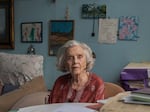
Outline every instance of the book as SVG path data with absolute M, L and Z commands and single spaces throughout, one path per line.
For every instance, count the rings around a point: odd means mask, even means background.
M 138 101 L 146 102 L 150 102 L 150 96 L 146 96 L 134 95 L 131 94 L 130 96 L 133 100 Z
M 146 105 L 150 105 L 150 102 L 146 102 L 135 100 L 129 95 L 129 96 L 122 97 L 124 98 L 122 99 L 124 103 L 135 104 L 141 104 Z
M 150 102 L 150 88 L 145 88 L 141 89 L 132 91 L 130 97 L 134 100 L 145 102 Z
M 123 99 L 124 103 L 130 103 L 139 104 L 143 104 L 150 105 L 150 88 L 142 88 L 144 89 L 140 89 L 132 91 L 131 90 L 131 94 L 129 94 L 129 95 L 124 97 Z

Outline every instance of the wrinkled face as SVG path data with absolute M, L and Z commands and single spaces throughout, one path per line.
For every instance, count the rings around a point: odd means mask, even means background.
M 66 52 L 66 64 L 68 71 L 72 74 L 80 74 L 86 71 L 86 58 L 83 48 L 82 48 L 79 46 L 73 46 L 69 48 L 68 48 Z

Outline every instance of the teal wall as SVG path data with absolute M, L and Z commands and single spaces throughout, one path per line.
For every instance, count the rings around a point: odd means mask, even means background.
M 55 66 L 56 61 L 56 57 L 48 55 L 48 32 L 49 34 L 48 28 L 49 20 L 64 19 L 66 6 L 69 6 L 70 18 L 71 19 L 75 20 L 75 32 L 74 39 L 87 43 L 95 52 L 97 56 L 96 62 L 93 71 L 102 77 L 105 81 L 116 82 L 119 80 L 119 76 L 120 72 L 124 66 L 130 62 L 135 62 L 150 61 L 150 50 L 149 52 L 150 44 L 150 27 L 149 29 L 150 24 L 149 19 L 150 21 L 150 13 L 149 15 L 150 7 L 150 1 L 146 0 L 58 0 L 54 3 L 51 3 L 51 0 L 13 0 L 15 1 L 14 5 L 15 11 L 14 15 L 15 19 L 14 23 L 15 25 L 15 50 L 0 50 L 2 52 L 8 52 L 12 53 L 25 54 L 30 43 L 21 43 L 20 26 L 22 22 L 30 22 L 43 21 L 43 43 L 32 43 L 36 50 L 36 53 L 44 56 L 44 75 L 47 87 L 51 88 L 55 80 L 58 76 L 63 74 L 57 70 Z M 91 37 L 92 27 L 92 20 L 86 19 L 81 19 L 80 14 L 82 4 L 94 3 L 101 4 L 107 4 L 107 15 L 111 18 L 117 18 L 121 16 L 138 16 L 140 21 L 139 22 L 139 31 L 138 33 L 140 37 L 137 41 L 119 41 L 115 44 L 102 44 L 98 43 L 98 24 L 96 24 L 95 29 L 95 37 Z M 95 23 L 98 23 L 97 19 Z

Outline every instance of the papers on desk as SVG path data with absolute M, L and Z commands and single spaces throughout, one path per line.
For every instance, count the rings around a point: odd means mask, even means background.
M 127 96 L 131 93 L 129 92 L 122 92 L 124 93 L 120 93 L 112 98 L 108 103 L 104 104 L 100 110 L 100 112 L 150 112 L 150 105 L 133 104 L 128 104 L 130 103 L 126 104 L 128 103 L 122 103 L 124 102 L 120 101 L 123 97 Z
M 125 103 L 138 104 L 150 105 L 150 102 L 146 102 L 134 100 L 133 99 L 131 96 L 127 96 L 123 98 L 123 102 Z
M 109 98 L 101 100 L 97 100 L 97 103 L 106 104 L 112 97 Z
M 131 103 L 142 104 L 146 104 L 150 105 L 150 88 L 145 88 L 141 89 L 132 91 L 130 92 L 132 93 L 124 98 L 123 99 L 125 103 Z
M 76 105 L 69 105 L 71 104 L 67 105 L 69 104 L 65 104 L 53 111 L 54 112 L 95 112 L 95 110 L 87 108 L 82 106 Z
M 50 104 L 48 105 L 43 105 L 33 106 L 22 108 L 21 108 L 16 112 L 95 112 L 95 110 L 87 108 L 83 106 L 76 104 L 72 103 L 74 104 L 70 103 L 63 103 L 59 105 L 58 103 L 59 106 L 57 106 L 51 107 L 54 106 Z

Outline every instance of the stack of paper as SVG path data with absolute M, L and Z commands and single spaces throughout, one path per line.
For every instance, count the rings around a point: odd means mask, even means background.
M 149 104 L 150 106 L 150 88 L 142 88 L 144 89 L 140 89 L 138 90 L 132 91 L 130 95 L 123 98 L 124 102 L 127 103 L 131 103 L 144 104 Z
M 21 108 L 16 112 L 95 112 L 95 110 L 88 108 L 86 108 L 86 107 L 79 104 L 71 103 L 60 103 L 56 104 L 51 104 L 39 105 L 27 107 Z

